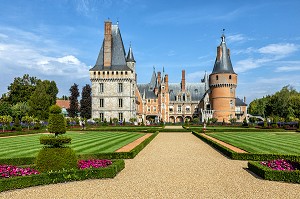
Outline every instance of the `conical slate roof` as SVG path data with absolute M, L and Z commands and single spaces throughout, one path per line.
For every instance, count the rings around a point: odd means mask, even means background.
M 222 40 L 220 45 L 219 48 L 221 48 L 221 55 L 219 61 L 217 56 L 214 66 L 212 73 L 212 74 L 221 73 L 231 73 L 235 74 L 235 72 L 234 72 L 230 58 L 229 52 L 226 46 L 225 37 L 224 33 L 221 38 Z
M 129 62 L 135 62 L 135 60 L 133 54 L 131 44 L 127 55 L 126 61 Z
M 109 67 L 109 69 L 104 68 L 103 64 L 104 62 L 103 57 L 104 59 L 104 39 L 98 56 L 96 63 L 94 67 L 90 69 L 90 71 L 107 70 L 111 70 L 130 71 L 131 69 L 127 66 L 126 61 L 126 55 L 122 38 L 118 25 L 112 25 L 112 32 L 111 30 L 112 38 L 112 48 L 111 50 L 112 54 L 112 58 L 111 67 Z

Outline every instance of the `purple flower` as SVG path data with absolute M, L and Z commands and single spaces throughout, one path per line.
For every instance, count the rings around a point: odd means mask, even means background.
M 96 159 L 92 159 L 88 160 L 79 160 L 78 163 L 78 167 L 79 169 L 96 168 L 103 168 L 108 166 L 112 164 L 111 160 L 105 160 L 107 159 L 102 160 Z
M 290 171 L 299 170 L 300 166 L 299 163 L 290 161 L 288 160 L 280 159 L 276 159 L 278 160 L 273 160 L 260 162 L 260 164 L 268 167 L 274 170 Z
M 32 169 L 28 167 L 29 168 L 23 168 L 10 165 L 0 165 L 0 178 L 8 178 L 18 176 L 22 176 L 38 174 L 40 173 L 36 170 Z

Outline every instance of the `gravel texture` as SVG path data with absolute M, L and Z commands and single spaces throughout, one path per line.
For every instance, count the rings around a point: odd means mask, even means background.
M 34 187 L 0 193 L 0 198 L 5 198 L 9 199 L 18 198 L 79 198 L 244 198 L 300 198 L 300 185 L 262 180 L 246 170 L 247 162 L 243 161 L 230 160 L 219 153 L 196 137 L 189 133 L 160 133 L 151 143 L 132 160 L 126 160 L 126 165 L 124 170 L 113 179 L 97 180 L 89 180 Z

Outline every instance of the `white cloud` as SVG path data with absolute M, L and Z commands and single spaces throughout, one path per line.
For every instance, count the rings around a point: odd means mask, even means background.
M 201 80 L 202 79 L 203 79 L 205 72 L 206 71 L 195 71 L 197 72 L 188 73 L 186 76 L 186 80 L 187 78 L 188 82 L 200 82 Z
M 233 43 L 234 42 L 239 42 L 247 40 L 247 39 L 244 35 L 240 34 L 236 34 L 234 35 L 230 35 L 226 37 L 226 40 Z
M 296 45 L 291 43 L 285 43 L 283 44 L 271 44 L 266 46 L 259 49 L 258 50 L 259 53 L 272 55 L 279 56 L 286 56 L 298 50 L 299 46 Z
M 283 66 L 276 68 L 275 72 L 287 72 L 300 71 L 300 66 Z

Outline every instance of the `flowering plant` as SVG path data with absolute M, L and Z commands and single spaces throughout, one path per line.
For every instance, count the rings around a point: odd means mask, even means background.
M 260 164 L 268 167 L 274 170 L 278 170 L 289 171 L 299 170 L 300 168 L 300 167 L 299 163 L 290 161 L 288 160 L 280 159 L 276 159 L 278 160 L 273 160 L 260 162 Z
M 100 168 L 98 167 L 102 168 L 106 167 L 112 164 L 112 161 L 110 160 L 105 160 L 107 159 L 102 160 L 96 159 L 91 159 L 89 160 L 79 160 L 78 163 L 78 167 L 79 169 L 96 168 Z
M 39 171 L 29 168 L 22 168 L 10 165 L 0 165 L 0 178 L 8 178 L 18 176 L 24 176 L 28 175 L 39 174 Z

